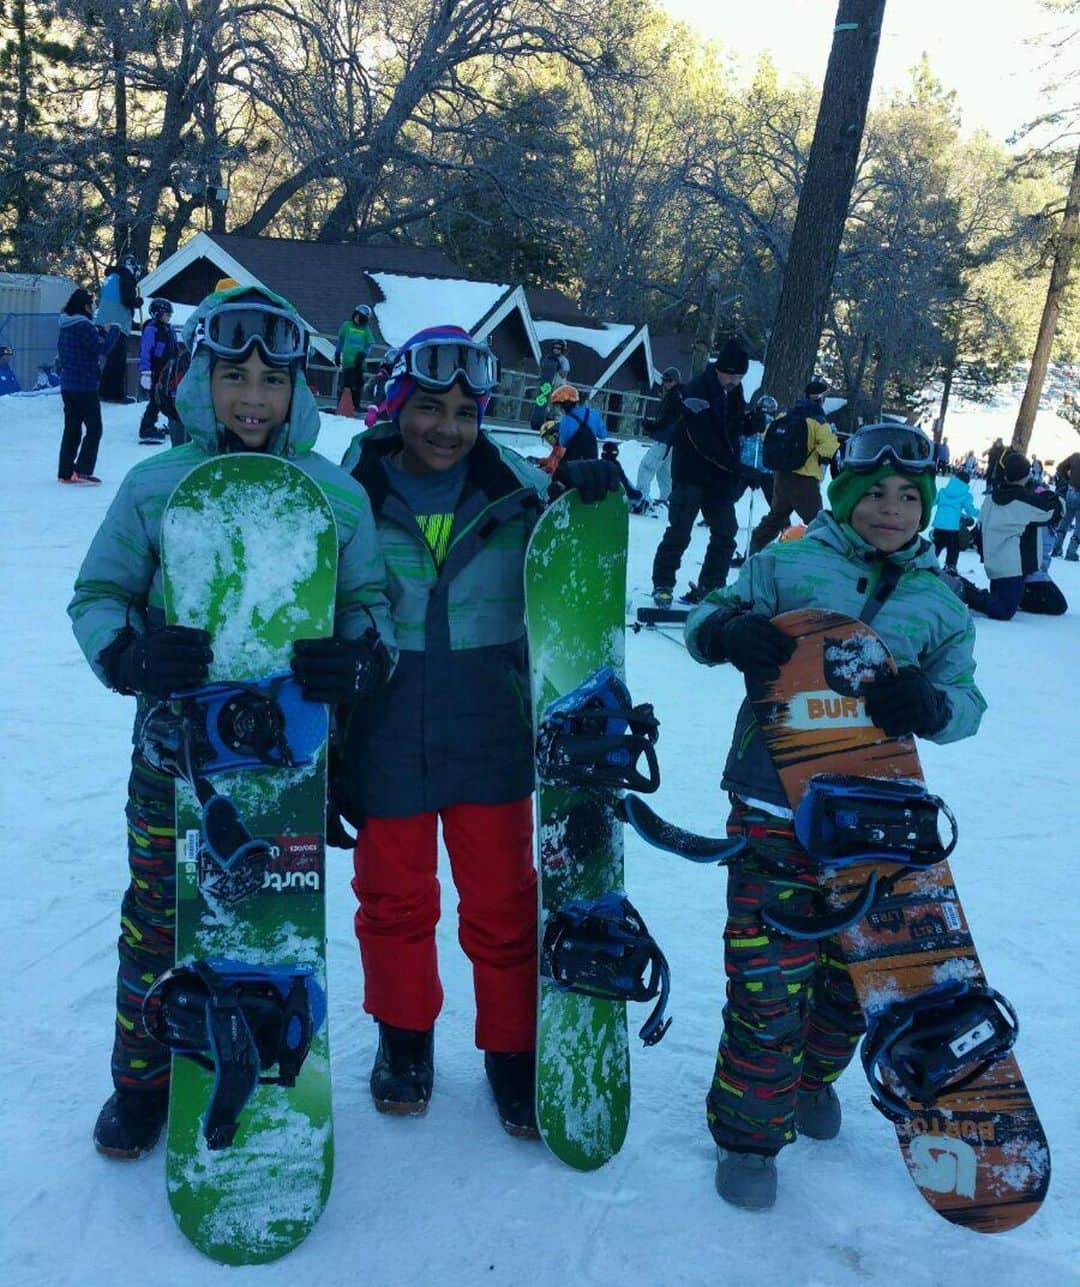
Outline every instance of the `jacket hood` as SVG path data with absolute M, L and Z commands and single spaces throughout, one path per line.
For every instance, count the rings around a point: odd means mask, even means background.
M 175 400 L 179 416 L 194 442 L 207 454 L 218 454 L 222 449 L 222 429 L 213 411 L 210 376 L 211 352 L 201 345 L 193 354 L 189 368 L 176 390 Z M 288 420 L 270 435 L 266 450 L 270 454 L 285 457 L 307 454 L 313 449 L 320 427 L 319 412 L 303 372 L 296 369 Z M 296 312 L 287 300 L 265 289 L 240 286 L 214 292 L 204 299 L 185 324 L 183 333 L 185 345 L 191 351 L 197 326 L 212 308 L 221 303 L 254 295 L 278 307 Z
M 90 318 L 84 314 L 80 313 L 74 314 L 65 314 L 61 313 L 59 319 L 59 327 L 61 329 L 82 323 L 89 325 L 94 325 Z
M 937 573 L 939 567 L 932 545 L 920 535 L 898 551 L 886 554 L 861 538 L 849 524 L 840 522 L 828 511 L 822 511 L 811 522 L 803 539 L 816 540 L 851 559 L 869 563 L 885 561 L 893 563 L 907 570 L 928 570 Z

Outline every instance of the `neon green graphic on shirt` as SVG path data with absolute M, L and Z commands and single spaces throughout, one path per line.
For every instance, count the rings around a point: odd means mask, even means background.
M 454 513 L 446 513 L 415 516 L 421 531 L 430 548 L 437 567 L 441 566 L 447 554 L 453 522 Z

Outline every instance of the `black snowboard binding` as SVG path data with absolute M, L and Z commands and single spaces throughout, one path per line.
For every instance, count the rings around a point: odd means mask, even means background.
M 294 1086 L 312 1040 L 325 1018 L 326 999 L 310 970 L 300 967 L 259 966 L 215 959 L 171 969 L 157 979 L 144 997 L 143 1014 L 146 1030 L 159 1044 L 191 1059 L 216 1075 L 204 1126 L 204 1136 L 211 1150 L 229 1147 L 236 1135 L 239 1115 L 258 1084 Z M 277 1065 L 277 1076 L 264 1075 L 264 1070 Z
M 648 1047 L 661 1041 L 672 1021 L 664 1018 L 670 987 L 669 966 L 661 950 L 649 933 L 639 913 L 622 893 L 608 893 L 591 900 L 571 900 L 547 918 L 541 950 L 540 973 L 566 990 L 601 999 L 623 1001 L 659 1000 L 638 1034 Z
M 960 982 L 946 984 L 911 999 L 895 1003 L 873 1018 L 861 1048 L 861 1059 L 872 1090 L 875 1107 L 892 1120 L 903 1120 L 932 1106 L 942 1094 L 958 1090 L 981 1077 L 987 1068 L 1010 1051 L 1018 1035 L 1018 1020 L 1014 1008 L 1001 994 L 985 985 Z
M 660 778 L 655 746 L 660 726 L 649 703 L 634 706 L 627 688 L 611 667 L 601 668 L 575 689 L 550 704 L 544 712 L 537 739 L 536 759 L 538 776 L 548 785 L 595 788 L 606 791 L 628 789 L 651 792 L 659 788 Z M 637 768 L 640 757 L 645 756 L 645 772 Z

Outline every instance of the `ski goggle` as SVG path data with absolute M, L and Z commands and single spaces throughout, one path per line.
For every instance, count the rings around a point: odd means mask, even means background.
M 889 462 L 901 472 L 912 474 L 935 470 L 933 443 L 923 432 L 908 425 L 884 423 L 862 427 L 849 438 L 842 465 L 857 472 L 870 472 Z
M 457 380 L 461 379 L 473 395 L 491 394 L 499 382 L 499 361 L 487 345 L 473 343 L 465 340 L 449 339 L 426 341 L 399 353 L 392 371 L 393 379 L 407 374 L 423 387 L 440 391 L 451 388 Z
M 262 305 L 249 302 L 222 303 L 211 309 L 197 324 L 192 348 L 193 354 L 201 344 L 220 357 L 236 360 L 246 359 L 257 344 L 265 361 L 275 365 L 284 365 L 304 357 L 307 350 L 307 336 L 296 315 L 289 311 L 268 304 Z

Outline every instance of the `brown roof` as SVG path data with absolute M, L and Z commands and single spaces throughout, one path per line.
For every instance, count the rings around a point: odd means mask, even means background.
M 399 245 L 334 244 L 265 237 L 249 237 L 214 233 L 209 237 L 269 288 L 289 299 L 301 314 L 323 334 L 333 335 L 358 304 L 376 305 L 382 298 L 366 273 L 381 272 L 437 278 L 467 278 L 467 273 L 439 251 Z
M 570 297 L 555 289 L 527 287 L 525 291 L 531 315 L 538 320 L 560 322 L 569 325 L 598 329 L 602 326 L 598 320 L 582 312 L 578 306 Z

